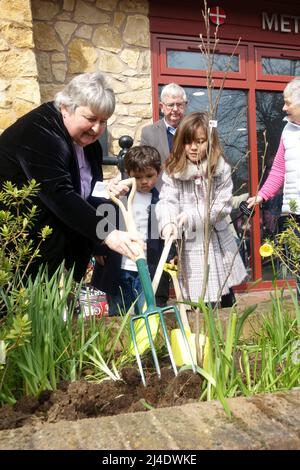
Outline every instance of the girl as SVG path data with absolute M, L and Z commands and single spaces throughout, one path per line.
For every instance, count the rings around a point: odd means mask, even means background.
M 179 229 L 183 227 L 184 231 L 180 256 L 181 266 L 181 276 L 180 280 L 184 297 L 196 302 L 202 294 L 204 275 L 205 250 L 204 239 L 205 223 L 209 231 L 208 260 L 208 280 L 204 296 L 204 302 L 215 303 L 221 299 L 221 307 L 227 307 L 232 306 L 235 300 L 231 287 L 242 282 L 246 275 L 245 269 L 232 234 L 225 218 L 231 211 L 232 188 L 231 171 L 221 154 L 221 149 L 216 129 L 209 126 L 209 118 L 207 113 L 194 112 L 183 118 L 177 130 L 174 141 L 173 150 L 166 162 L 162 188 L 156 210 L 160 230 L 163 238 L 167 239 L 171 236 L 174 240 L 180 237 Z M 207 201 L 209 177 L 211 182 L 211 186 L 208 218 L 205 209 Z

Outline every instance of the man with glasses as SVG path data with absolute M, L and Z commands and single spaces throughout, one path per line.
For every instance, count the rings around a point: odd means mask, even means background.
M 160 99 L 160 110 L 163 118 L 151 125 L 146 126 L 142 129 L 140 145 L 147 145 L 155 147 L 160 152 L 162 164 L 168 157 L 172 147 L 174 135 L 177 127 L 184 115 L 186 109 L 187 99 L 185 91 L 183 88 L 175 83 L 171 83 L 164 86 L 161 92 Z M 157 189 L 160 190 L 162 183 L 161 174 L 156 185 Z
M 161 92 L 160 99 L 160 110 L 163 118 L 151 125 L 146 126 L 142 129 L 140 145 L 148 145 L 156 148 L 160 153 L 162 164 L 163 164 L 169 155 L 172 148 L 173 140 L 176 129 L 184 115 L 186 109 L 187 99 L 185 91 L 183 88 L 175 83 L 171 83 L 164 86 Z M 157 290 L 156 297 L 156 304 L 161 307 L 166 305 L 169 297 L 169 291 L 170 277 L 168 273 L 163 272 L 160 283 Z M 162 183 L 161 173 L 157 179 L 156 188 L 160 191 Z

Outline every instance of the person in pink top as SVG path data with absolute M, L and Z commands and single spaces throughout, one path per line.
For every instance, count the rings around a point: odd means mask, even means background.
M 268 200 L 275 196 L 283 186 L 283 200 L 281 212 L 281 216 L 278 223 L 280 229 L 284 228 L 286 218 L 292 214 L 300 227 L 300 77 L 296 77 L 288 83 L 283 92 L 284 100 L 283 110 L 287 115 L 286 119 L 287 123 L 283 130 L 278 148 L 269 176 L 256 196 L 248 198 L 247 203 L 249 208 Z M 300 271 L 297 276 L 297 290 L 298 300 L 300 300 Z M 296 209 L 292 211 L 290 205 L 291 200 L 296 202 Z M 298 230 L 296 235 L 300 237 L 300 233 Z

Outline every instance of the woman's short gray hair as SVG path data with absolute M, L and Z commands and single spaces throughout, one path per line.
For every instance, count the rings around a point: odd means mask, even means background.
M 289 98 L 294 105 L 300 105 L 300 77 L 296 77 L 288 83 L 283 92 L 284 98 Z
M 113 114 L 115 107 L 115 97 L 114 92 L 107 84 L 104 75 L 99 72 L 95 72 L 91 73 L 84 73 L 75 77 L 66 85 L 64 89 L 56 94 L 54 100 L 55 105 L 59 110 L 63 104 L 72 114 L 78 106 L 86 106 L 90 108 L 92 112 L 98 115 L 101 114 L 105 114 L 108 118 Z
M 183 101 L 186 102 L 187 102 L 187 98 L 185 90 L 179 85 L 175 83 L 170 83 L 166 85 L 162 88 L 160 98 L 163 103 L 165 97 L 168 96 L 182 96 Z

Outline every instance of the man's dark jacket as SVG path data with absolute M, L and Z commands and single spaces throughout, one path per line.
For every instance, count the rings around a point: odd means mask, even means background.
M 81 188 L 79 168 L 76 154 L 71 138 L 64 125 L 61 113 L 56 109 L 53 103 L 49 102 L 42 105 L 19 119 L 2 133 L 0 137 L 0 189 L 4 181 L 8 180 L 20 187 L 31 179 L 35 179 L 40 185 L 39 196 L 32 201 L 38 205 L 39 211 L 37 219 L 35 223 L 33 237 L 47 224 L 53 229 L 52 235 L 41 246 L 41 257 L 36 264 L 47 262 L 51 274 L 64 259 L 67 269 L 75 265 L 74 278 L 79 280 L 83 275 L 94 247 L 100 247 L 102 241 L 96 236 L 96 226 L 100 219 L 96 214 L 96 206 L 103 201 L 97 198 L 90 198 L 86 201 L 80 196 Z M 92 190 L 97 180 L 102 181 L 102 148 L 98 141 L 85 147 L 84 152 L 91 166 L 92 178 Z

